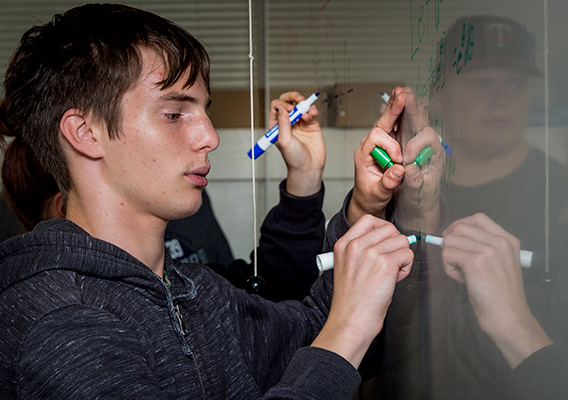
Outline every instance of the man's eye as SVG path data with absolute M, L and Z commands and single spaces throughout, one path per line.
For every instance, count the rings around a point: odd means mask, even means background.
M 170 121 L 175 121 L 182 116 L 181 115 L 180 113 L 167 113 L 169 114 L 165 114 L 166 119 Z

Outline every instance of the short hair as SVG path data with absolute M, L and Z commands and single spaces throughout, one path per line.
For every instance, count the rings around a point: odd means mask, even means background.
M 140 48 L 155 50 L 163 58 L 166 71 L 163 81 L 159 83 L 162 89 L 170 87 L 178 82 L 186 72 L 190 75 L 184 85 L 188 88 L 201 76 L 209 93 L 210 59 L 203 45 L 188 32 L 172 22 L 153 13 L 120 4 L 88 4 L 73 8 L 62 14 L 56 14 L 49 23 L 31 28 L 24 34 L 18 47 L 12 56 L 4 80 L 5 97 L 0 106 L 0 130 L 3 135 L 21 137 L 32 149 L 43 168 L 55 178 L 61 191 L 66 194 L 73 184 L 59 141 L 60 121 L 67 109 L 76 108 L 89 113 L 106 125 L 111 139 L 118 138 L 121 119 L 121 101 L 125 93 L 139 77 L 142 69 Z

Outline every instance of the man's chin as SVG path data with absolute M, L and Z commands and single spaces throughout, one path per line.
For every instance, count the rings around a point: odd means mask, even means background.
M 200 196 L 199 201 L 194 203 L 185 205 L 174 211 L 168 215 L 168 220 L 176 220 L 189 217 L 197 213 L 202 205 L 202 201 Z

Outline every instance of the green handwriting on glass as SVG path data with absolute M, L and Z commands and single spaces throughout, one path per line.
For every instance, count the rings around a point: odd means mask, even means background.
M 452 53 L 452 57 L 454 60 L 452 64 L 452 69 L 455 70 L 456 74 L 460 74 L 463 69 L 472 58 L 473 54 L 474 46 L 474 26 L 469 23 L 466 26 L 465 22 L 462 27 L 461 39 L 459 46 L 454 49 Z
M 429 38 L 431 24 L 430 26 L 431 14 L 433 11 L 434 17 L 434 30 L 437 31 L 439 27 L 440 19 L 440 8 L 444 0 L 420 0 L 418 1 L 410 0 L 411 41 L 411 61 L 413 61 L 415 56 L 420 50 L 420 46 L 425 37 Z

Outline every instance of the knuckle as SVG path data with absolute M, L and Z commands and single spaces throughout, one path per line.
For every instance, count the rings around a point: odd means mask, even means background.
M 485 253 L 487 253 L 487 248 L 481 253 L 475 253 L 471 255 L 471 261 L 473 266 L 477 269 L 481 267 L 484 263 L 484 259 L 485 260 L 487 256 L 492 256 Z
M 360 219 L 360 220 L 362 224 L 370 224 L 377 220 L 377 218 L 372 215 L 368 214 L 364 214 Z

